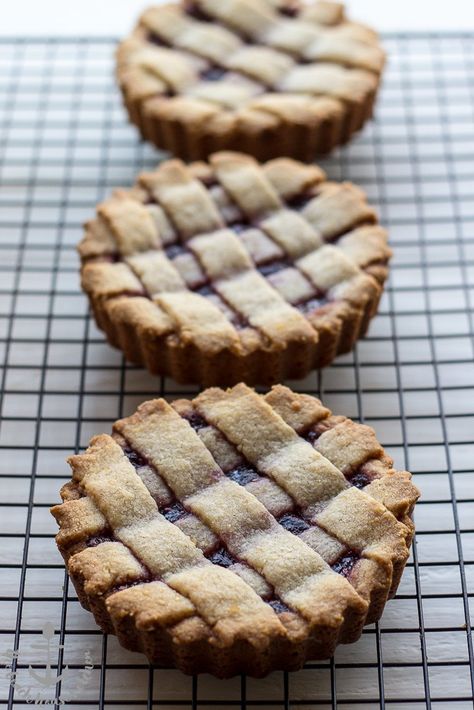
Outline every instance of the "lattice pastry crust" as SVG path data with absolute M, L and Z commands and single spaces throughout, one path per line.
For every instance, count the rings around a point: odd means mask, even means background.
M 239 149 L 262 160 L 283 155 L 308 160 L 346 141 L 371 117 L 385 57 L 375 33 L 368 27 L 346 20 L 342 4 L 323 1 L 306 4 L 297 0 L 185 0 L 148 8 L 142 15 L 132 34 L 120 44 L 117 53 L 117 77 L 131 121 L 138 126 L 143 137 L 185 159 L 203 159 L 216 150 Z
M 326 182 L 323 170 L 288 159 L 277 159 L 261 165 L 248 155 L 223 151 L 210 157 L 210 162 L 185 165 L 177 159 L 163 163 L 153 172 L 140 175 L 134 189 L 116 191 L 111 198 L 98 206 L 96 218 L 88 223 L 79 250 L 82 261 L 82 285 L 89 298 L 98 324 L 114 346 L 121 348 L 129 360 L 146 366 L 154 374 L 170 375 L 180 382 L 196 382 L 208 386 L 241 382 L 266 384 L 304 376 L 312 369 L 329 364 L 337 354 L 350 351 L 358 337 L 364 335 L 378 306 L 391 255 L 385 231 L 376 224 L 376 215 L 361 190 L 351 183 Z
M 115 633 L 126 648 L 143 651 L 152 663 L 174 666 L 187 673 L 210 672 L 222 678 L 243 672 L 259 677 L 275 669 L 297 670 L 308 659 L 329 658 L 337 644 L 356 641 L 364 625 L 380 618 L 386 599 L 395 593 L 408 556 L 414 529 L 410 515 L 419 494 L 408 472 L 396 471 L 371 428 L 332 414 L 319 400 L 278 385 L 263 397 L 241 383 L 231 390 L 206 389 L 193 400 L 178 400 L 170 405 L 161 398 L 143 403 L 132 416 L 115 422 L 112 436 L 98 435 L 84 454 L 70 457 L 72 480 L 60 491 L 64 502 L 51 509 L 60 527 L 56 540 L 83 606 L 91 610 L 103 631 Z

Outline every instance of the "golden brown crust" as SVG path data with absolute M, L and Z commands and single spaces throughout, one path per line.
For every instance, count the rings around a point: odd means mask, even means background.
M 315 398 L 278 386 L 263 397 L 241 383 L 231 390 L 208 389 L 191 401 L 179 400 L 170 405 L 161 398 L 144 403 L 132 416 L 115 422 L 113 436 L 95 436 L 85 454 L 70 457 L 73 479 L 61 489 L 63 503 L 51 509 L 60 527 L 56 540 L 83 606 L 92 611 L 102 630 L 115 633 L 126 648 L 143 651 L 151 662 L 177 667 L 187 673 L 210 672 L 223 678 L 243 672 L 259 677 L 275 669 L 297 670 L 306 660 L 329 658 L 337 644 L 356 641 L 364 625 L 380 618 L 387 597 L 394 594 L 406 561 L 414 529 L 408 518 L 419 495 L 407 472 L 393 471 L 392 464 L 370 428 L 333 415 Z
M 244 382 L 267 384 L 305 376 L 311 369 L 329 364 L 337 354 L 350 351 L 358 338 L 364 335 L 377 308 L 391 255 L 385 231 L 377 225 L 375 212 L 367 203 L 363 191 L 351 184 L 326 182 L 323 170 L 284 157 L 261 165 L 248 155 L 226 151 L 212 155 L 209 163 L 185 165 L 178 160 L 166 161 L 155 171 L 140 175 L 134 189 L 118 191 L 98 207 L 96 219 L 89 221 L 79 251 L 82 261 L 82 282 L 98 324 L 113 345 L 122 349 L 129 360 L 146 366 L 153 374 L 169 375 L 180 382 L 195 382 L 208 386 Z
M 208 0 L 195 0 L 191 3 L 171 3 L 145 10 L 131 35 L 120 44 L 117 51 L 117 78 L 130 119 L 139 129 L 144 138 L 184 159 L 197 160 L 222 149 L 241 150 L 263 160 L 284 155 L 308 161 L 349 140 L 371 116 L 385 57 L 376 35 L 371 29 L 346 20 L 342 4 L 319 1 L 304 6 L 294 2 L 290 7 L 267 0 L 240 0 L 231 4 Z

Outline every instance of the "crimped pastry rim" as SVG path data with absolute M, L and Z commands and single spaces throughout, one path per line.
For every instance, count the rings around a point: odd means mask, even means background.
M 388 269 L 387 264 L 391 254 L 386 242 L 386 233 L 378 226 L 375 213 L 366 203 L 362 191 L 350 184 L 324 182 L 324 173 L 315 166 L 307 166 L 289 159 L 280 159 L 260 165 L 248 156 L 238 153 L 223 152 L 211 156 L 211 164 L 194 163 L 186 167 L 179 161 L 169 161 L 161 164 L 156 171 L 139 177 L 135 187 L 128 191 L 118 191 L 107 201 L 98 206 L 98 218 L 87 223 L 85 235 L 80 245 L 82 285 L 89 298 L 96 321 L 112 345 L 120 348 L 131 361 L 145 366 L 153 373 L 172 377 L 182 383 L 196 382 L 205 386 L 231 384 L 244 381 L 250 384 L 271 384 L 289 378 L 305 377 L 311 370 L 329 364 L 337 354 L 349 352 L 357 340 L 366 333 L 371 318 L 375 315 Z M 140 219 L 147 217 L 148 190 L 143 187 L 158 180 L 166 182 L 168 174 L 184 182 L 196 175 L 200 184 L 215 165 L 228 166 L 237 173 L 249 170 L 258 182 L 261 175 L 273 192 L 277 188 L 266 178 L 270 177 L 283 195 L 286 190 L 314 189 L 332 201 L 331 190 L 342 190 L 341 195 L 348 194 L 357 216 L 350 218 L 341 238 L 330 243 L 338 247 L 333 253 L 338 259 L 344 257 L 343 263 L 360 264 L 353 273 L 361 276 L 347 282 L 357 284 L 315 312 L 310 338 L 300 334 L 300 329 L 280 340 L 258 338 L 251 346 L 236 347 L 225 341 L 217 347 L 213 341 L 185 339 L 180 336 L 179 318 L 173 321 L 172 332 L 156 324 L 155 310 L 164 307 L 138 291 L 123 294 L 119 288 L 105 289 L 104 282 L 117 266 L 108 263 L 121 238 L 128 246 L 126 225 L 103 222 L 120 207 L 120 221 L 126 204 L 133 207 Z M 344 249 L 356 238 L 358 243 L 347 252 L 349 260 L 339 248 Z M 235 343 L 242 342 L 244 331 L 240 331 Z M 180 238 L 180 244 L 195 244 Z M 106 242 L 102 236 L 104 229 L 108 232 Z M 368 225 L 357 228 L 358 220 Z M 121 286 L 122 291 L 127 290 L 128 281 Z M 109 229 L 118 229 L 116 238 Z M 345 282 L 336 287 L 339 294 Z M 130 289 L 137 281 L 134 275 Z
M 362 487 L 364 504 L 373 510 L 375 526 L 379 525 L 377 516 L 389 517 L 388 546 L 381 540 L 380 553 L 359 556 L 359 570 L 351 582 L 357 597 L 340 596 L 330 617 L 323 613 L 310 635 L 289 616 L 284 616 L 286 632 L 283 636 L 277 628 L 263 626 L 251 642 L 239 633 L 212 640 L 209 628 L 191 617 L 180 601 L 174 617 L 168 615 L 168 624 L 153 618 L 152 608 L 145 597 L 144 613 L 138 613 L 135 598 L 141 599 L 142 590 L 156 583 L 149 579 L 133 587 L 133 579 L 125 584 L 125 590 L 108 592 L 104 582 L 100 560 L 106 560 L 116 542 L 102 542 L 91 548 L 85 544 L 97 521 L 84 506 L 90 499 L 87 477 L 94 474 L 100 461 L 114 460 L 127 435 L 127 443 L 155 413 L 172 410 L 162 399 L 144 403 L 135 414 L 114 424 L 115 440 L 105 434 L 94 438 L 87 452 L 70 460 L 74 478 L 61 492 L 64 502 L 51 510 L 60 525 L 57 541 L 82 605 L 93 611 L 96 621 L 105 631 L 115 633 L 126 648 L 143 651 L 152 662 L 179 668 L 187 673 L 210 672 L 220 677 L 227 677 L 243 671 L 259 677 L 275 669 L 296 670 L 307 660 L 329 658 L 338 643 L 352 642 L 359 637 L 363 626 L 380 618 L 387 597 L 395 594 L 406 561 L 414 530 L 410 516 L 419 493 L 410 481 L 410 474 L 392 470 L 392 462 L 375 438 L 373 430 L 341 417 L 335 417 L 314 398 L 294 393 L 279 385 L 265 396 L 257 395 L 241 384 L 230 391 L 206 390 L 193 401 L 178 400 L 173 404 L 175 415 L 187 418 L 193 405 L 206 414 L 206 422 L 214 421 L 215 402 L 239 408 L 239 402 L 248 401 L 250 407 L 270 406 L 275 414 L 303 436 L 308 421 L 316 419 L 326 442 L 314 444 L 331 460 L 339 460 L 340 436 L 352 438 L 356 460 L 368 459 L 361 469 L 377 477 Z M 86 479 L 86 498 L 77 496 Z M 398 543 L 393 536 L 396 529 L 402 533 Z M 161 599 L 165 589 L 155 589 Z M 99 493 L 92 498 L 97 506 Z M 347 526 L 353 525 L 349 514 Z M 120 484 L 116 494 L 120 499 Z
M 142 76 L 134 61 L 134 52 L 141 47 L 154 48 L 147 41 L 147 34 L 153 25 L 152 17 L 160 8 L 150 8 L 142 14 L 132 34 L 120 43 L 117 52 L 116 77 L 130 121 L 136 125 L 144 139 L 186 160 L 204 159 L 212 153 L 222 149 L 241 150 L 263 160 L 283 155 L 309 161 L 317 155 L 328 154 L 335 146 L 347 143 L 372 115 L 383 66 L 383 52 L 373 31 L 355 23 L 350 23 L 343 17 L 339 20 L 345 28 L 354 26 L 366 42 L 370 36 L 369 46 L 380 53 L 380 59 L 371 70 L 344 66 L 329 54 L 328 66 L 364 75 L 367 87 L 356 96 L 344 91 L 344 98 L 329 94 L 330 88 L 313 95 L 311 104 L 310 94 L 282 94 L 280 89 L 264 95 L 268 100 L 249 102 L 250 110 L 244 107 L 215 106 L 205 100 L 190 98 L 178 91 L 177 96 L 171 99 L 154 91 L 150 74 Z M 178 8 L 180 3 L 169 3 L 161 11 Z M 333 31 L 334 26 L 318 25 L 320 31 Z M 288 97 L 280 107 L 278 96 Z M 290 103 L 296 100 L 302 100 L 292 108 Z M 277 97 L 276 107 L 272 97 Z M 326 3 L 312 3 L 316 6 Z

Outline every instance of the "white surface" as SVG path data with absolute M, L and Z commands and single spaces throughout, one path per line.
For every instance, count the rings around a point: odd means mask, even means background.
M 160 0 L 115 0 L 107 2 L 98 2 L 94 0 L 67 1 L 61 0 L 11 0 L 3 10 L 0 34 L 51 35 L 95 35 L 118 36 L 125 33 L 142 8 L 151 3 L 159 4 Z M 347 0 L 346 4 L 350 15 L 355 19 L 369 23 L 381 31 L 408 30 L 416 31 L 433 30 L 442 31 L 474 28 L 474 0 L 456 0 L 431 2 L 433 0 L 399 0 L 390 2 L 379 0 Z

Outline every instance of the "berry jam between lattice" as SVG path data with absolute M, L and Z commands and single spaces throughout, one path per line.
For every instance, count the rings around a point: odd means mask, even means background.
M 240 485 L 244 486 L 252 481 L 257 480 L 260 476 L 258 472 L 254 468 L 250 466 L 243 465 L 233 469 L 226 474 L 230 479 L 234 481 Z
M 295 535 L 299 535 L 310 527 L 309 524 L 300 517 L 296 515 L 290 514 L 286 514 L 279 518 L 278 522 L 287 530 Z
M 147 465 L 146 460 L 142 456 L 129 446 L 123 448 L 124 453 L 132 465 L 136 468 Z
M 180 502 L 177 501 L 173 504 L 162 509 L 161 511 L 164 516 L 168 521 L 173 523 L 188 514 L 187 512 Z
M 348 553 L 343 555 L 331 566 L 334 571 L 341 575 L 345 577 L 349 577 L 356 563 L 360 558 L 358 554 L 353 552 Z
M 235 558 L 223 547 L 215 551 L 208 559 L 214 564 L 227 568 L 236 562 Z

